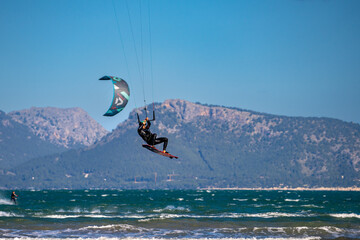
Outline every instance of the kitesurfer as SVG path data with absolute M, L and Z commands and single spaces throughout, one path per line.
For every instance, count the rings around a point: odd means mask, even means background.
M 18 196 L 19 195 L 16 195 L 14 191 L 13 191 L 11 195 L 11 201 L 13 201 L 15 205 L 16 203 L 17 205 L 16 200 Z
M 138 120 L 139 125 L 138 129 L 138 133 L 146 143 L 152 146 L 162 143 L 163 143 L 163 151 L 164 153 L 168 153 L 166 150 L 166 149 L 168 142 L 168 138 L 164 137 L 160 137 L 158 138 L 156 133 L 151 133 L 151 131 L 149 129 L 151 125 L 151 121 L 153 121 L 156 119 L 150 120 L 147 116 L 144 121 L 140 122 L 139 117 Z

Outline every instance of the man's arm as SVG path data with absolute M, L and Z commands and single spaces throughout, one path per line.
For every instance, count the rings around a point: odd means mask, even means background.
M 141 125 L 143 124 L 139 124 L 138 131 L 139 134 L 143 126 Z
M 137 114 L 137 119 L 139 124 L 140 124 L 140 120 L 138 112 Z

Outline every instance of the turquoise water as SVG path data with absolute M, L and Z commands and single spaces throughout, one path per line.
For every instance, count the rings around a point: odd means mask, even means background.
M 0 191 L 0 238 L 75 238 L 104 239 L 115 238 L 138 239 L 168 239 L 173 238 L 182 239 L 333 239 L 341 237 L 350 238 L 360 238 L 360 192 L 322 191 L 239 191 L 202 190 L 59 190 L 49 190 L 45 191 L 16 191 L 19 196 L 17 205 L 12 204 L 9 200 L 11 191 Z

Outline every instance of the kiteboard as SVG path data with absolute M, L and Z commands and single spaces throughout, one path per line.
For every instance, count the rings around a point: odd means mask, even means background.
M 178 157 L 170 154 L 169 153 L 165 153 L 159 150 L 153 146 L 145 144 L 142 145 L 142 146 L 147 149 L 153 152 L 163 156 L 168 157 L 171 159 L 174 158 L 178 159 Z

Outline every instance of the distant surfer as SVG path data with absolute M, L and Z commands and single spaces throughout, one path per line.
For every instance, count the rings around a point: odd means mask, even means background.
M 16 200 L 18 196 L 19 195 L 16 195 L 14 191 L 13 191 L 11 195 L 11 201 L 13 201 L 15 205 L 16 204 L 17 204 Z
M 138 121 L 139 125 L 138 129 L 138 133 L 146 143 L 152 146 L 162 143 L 163 143 L 163 153 L 168 153 L 166 150 L 168 142 L 168 138 L 164 137 L 160 137 L 158 138 L 156 133 L 151 133 L 150 129 L 149 131 L 151 125 L 151 121 L 155 121 L 155 113 L 152 120 L 150 120 L 147 116 L 144 121 L 140 121 L 139 116 L 138 117 Z

